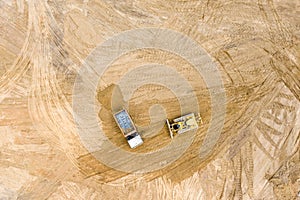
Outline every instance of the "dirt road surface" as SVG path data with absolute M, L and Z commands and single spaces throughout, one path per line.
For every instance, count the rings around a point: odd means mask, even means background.
M 0 190 L 0 199 L 192 199 L 300 199 L 300 0 L 213 0 L 138 0 L 132 1 L 102 0 L 66 0 L 1 0 L 0 5 Z M 127 108 L 144 140 L 144 144 L 136 149 L 130 149 L 113 118 L 112 114 L 123 107 Z M 188 112 L 200 112 L 203 122 L 198 130 L 171 139 L 165 124 L 165 118 L 173 119 Z

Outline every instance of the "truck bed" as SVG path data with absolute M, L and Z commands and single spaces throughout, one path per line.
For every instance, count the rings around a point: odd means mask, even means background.
M 136 128 L 133 123 L 129 115 L 125 109 L 122 110 L 114 114 L 114 117 L 117 122 L 118 125 L 122 132 L 125 137 L 135 132 L 136 132 Z

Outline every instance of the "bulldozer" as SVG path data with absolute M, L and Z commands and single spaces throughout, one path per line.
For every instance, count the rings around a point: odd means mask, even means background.
M 174 135 L 185 133 L 185 132 L 193 130 L 198 129 L 199 125 L 197 124 L 202 123 L 202 119 L 199 113 L 198 113 L 195 115 L 194 113 L 190 113 L 172 120 L 166 119 L 166 122 L 169 130 L 170 136 L 173 140 Z

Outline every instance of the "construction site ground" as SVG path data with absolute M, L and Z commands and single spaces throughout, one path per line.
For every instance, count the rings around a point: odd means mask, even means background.
M 47 0 L 5 0 L 0 3 L 0 199 L 190 199 L 276 199 L 283 200 L 300 199 L 300 0 L 295 0 L 199 0 L 140 0 L 128 1 L 106 0 Z M 125 44 L 121 43 L 113 53 L 121 52 L 117 58 L 112 60 L 96 82 L 91 80 L 96 89 L 92 98 L 84 99 L 78 104 L 74 99 L 77 84 L 82 79 L 90 79 L 79 75 L 82 69 L 95 70 L 101 63 L 93 53 L 101 50 L 101 45 L 127 31 L 165 30 L 156 38 L 164 37 L 160 45 L 153 39 L 153 47 L 141 48 L 122 53 L 121 48 L 147 43 L 149 36 L 137 35 L 134 45 L 124 36 Z M 211 78 L 201 72 L 181 54 L 155 47 L 161 45 L 172 46 L 163 33 L 183 35 L 175 41 L 192 41 L 201 51 L 204 59 L 199 61 L 199 66 L 210 66 L 202 71 L 214 69 L 220 77 L 219 90 L 208 84 Z M 173 119 L 183 115 L 182 110 L 201 113 L 202 122 L 196 132 L 179 135 L 172 140 L 165 123 L 166 118 Z M 141 146 L 131 150 L 112 115 L 124 106 L 128 110 L 144 141 Z M 100 127 L 102 136 L 81 135 L 84 131 L 77 119 L 85 120 L 94 115 L 97 124 L 85 122 L 85 127 Z M 142 157 L 169 147 L 169 153 L 150 159 Z M 137 87 L 128 100 L 124 92 L 145 80 L 149 82 Z M 78 116 L 77 112 L 90 106 L 94 109 L 91 115 Z M 100 148 L 113 146 L 131 156 L 124 160 L 123 154 L 116 154 L 114 150 Z M 146 172 L 140 173 L 135 168 L 144 164 L 148 167 Z M 183 49 L 191 59 L 198 53 Z M 186 148 L 174 145 L 177 141 L 186 142 Z M 102 156 L 111 161 L 112 166 L 101 160 Z M 223 94 L 224 103 L 214 99 Z M 189 88 L 177 94 L 183 86 Z M 225 112 L 215 112 L 223 106 Z M 158 80 L 166 84 L 159 84 L 154 81 Z M 113 48 L 106 44 L 107 49 Z

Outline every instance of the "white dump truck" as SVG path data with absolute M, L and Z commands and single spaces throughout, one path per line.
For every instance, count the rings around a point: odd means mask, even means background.
M 122 132 L 128 143 L 131 148 L 135 148 L 140 145 L 143 144 L 143 141 L 136 128 L 130 116 L 126 110 L 124 109 L 121 110 L 113 115 L 115 120 L 117 123 L 119 127 Z
M 190 114 L 185 115 L 169 121 L 168 119 L 166 120 L 170 135 L 171 138 L 175 137 L 174 136 L 174 134 L 180 134 L 193 130 L 198 129 L 198 123 L 201 122 L 202 124 L 202 120 L 200 115 L 198 112 L 197 117 L 194 113 L 190 113 Z

